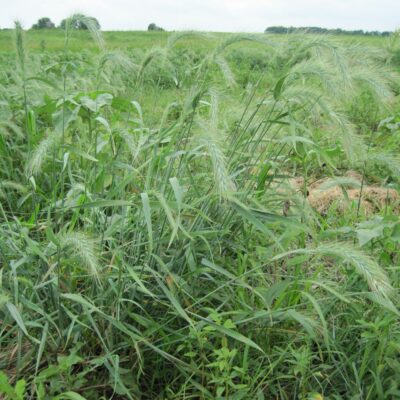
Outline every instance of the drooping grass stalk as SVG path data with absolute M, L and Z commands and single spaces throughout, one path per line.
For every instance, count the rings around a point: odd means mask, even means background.
M 16 48 L 18 65 L 21 76 L 22 84 L 24 105 L 25 121 L 25 128 L 28 151 L 29 155 L 31 152 L 31 141 L 28 124 L 28 106 L 26 86 L 26 57 L 22 24 L 18 21 L 16 21 L 15 24 Z
M 189 112 L 189 121 L 184 125 L 182 127 L 181 133 L 176 142 L 179 147 L 184 151 L 188 145 L 188 141 L 193 126 L 195 113 L 198 106 L 198 101 L 194 101 L 192 104 L 192 108 Z M 169 161 L 165 172 L 162 178 L 162 187 L 161 194 L 165 195 L 167 185 L 172 174 L 173 163 L 176 161 L 171 157 Z M 160 232 L 160 236 L 162 236 L 166 228 L 167 220 L 167 216 L 164 216 L 163 221 L 161 225 Z M 180 158 L 177 170 L 176 176 L 178 176 L 184 162 L 184 154 Z M 162 244 L 158 241 L 154 254 L 158 255 L 160 251 L 160 246 Z M 155 263 L 155 259 L 153 256 L 150 261 L 150 265 L 153 266 Z M 194 99 L 198 98 L 197 94 Z M 148 172 L 152 173 L 152 169 Z M 158 177 L 158 169 L 156 175 Z M 171 191 L 169 189 L 169 194 Z M 180 145 L 183 143 L 183 146 Z
M 62 114 L 61 137 L 60 147 L 62 152 L 61 160 L 64 161 L 66 125 L 66 97 L 67 77 L 67 73 L 69 66 L 69 56 L 68 52 L 69 48 L 69 42 L 72 29 L 73 18 L 71 17 L 66 20 L 64 32 L 64 42 L 63 61 L 61 73 L 62 79 Z M 62 257 L 62 249 L 60 244 L 58 244 L 57 249 L 57 296 L 57 300 L 59 323 L 62 329 L 64 326 L 64 313 L 59 295 L 62 291 L 61 285 L 62 273 L 61 267 Z M 64 227 L 65 201 L 65 185 L 64 166 L 62 161 L 60 168 L 61 170 L 59 175 L 60 183 L 60 190 L 61 202 L 60 219 L 58 225 L 58 229 L 59 233 Z

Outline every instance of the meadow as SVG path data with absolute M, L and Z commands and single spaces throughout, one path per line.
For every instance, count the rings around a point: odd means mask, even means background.
M 399 249 L 400 245 L 400 122 L 399 99 L 400 36 L 395 33 L 388 38 L 296 34 L 290 35 L 183 32 L 100 32 L 85 18 L 88 31 L 73 30 L 74 15 L 67 22 L 65 30 L 26 31 L 17 23 L 15 29 L 0 32 L 0 399 L 87 399 L 303 399 L 400 399 Z

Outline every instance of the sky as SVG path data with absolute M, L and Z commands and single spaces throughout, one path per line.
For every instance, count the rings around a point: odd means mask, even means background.
M 99 21 L 103 30 L 144 30 L 151 21 L 168 30 L 186 30 L 191 29 L 208 31 L 251 32 L 260 32 L 269 26 L 281 25 L 286 26 L 318 26 L 330 28 L 376 30 L 394 30 L 400 27 L 400 0 L 0 0 L 0 28 L 12 27 L 14 20 L 19 19 L 27 29 L 41 17 L 48 16 L 57 24 L 64 18 L 76 12 L 96 17 Z

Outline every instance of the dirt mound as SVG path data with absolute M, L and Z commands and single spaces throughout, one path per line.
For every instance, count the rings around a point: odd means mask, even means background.
M 321 214 L 325 214 L 331 206 L 335 203 L 339 211 L 343 211 L 354 201 L 358 203 L 360 196 L 361 189 L 354 189 L 344 190 L 339 187 L 335 187 L 325 190 L 316 189 L 309 191 L 308 200 L 310 204 L 315 210 Z M 361 196 L 360 208 L 367 214 L 372 214 L 382 209 L 388 205 L 391 205 L 398 213 L 400 210 L 400 197 L 396 190 L 373 186 L 364 186 Z
M 343 212 L 347 209 L 352 202 L 358 203 L 361 194 L 360 209 L 366 214 L 372 214 L 390 205 L 396 213 L 400 213 L 400 195 L 396 190 L 377 186 L 364 185 L 361 192 L 362 175 L 355 171 L 348 171 L 341 177 L 337 177 L 337 184 L 334 179 L 330 177 L 326 177 L 317 180 L 307 185 L 307 199 L 310 205 L 320 214 L 326 214 L 329 208 L 335 203 L 338 211 Z M 300 177 L 296 177 L 289 180 L 289 186 L 297 192 L 304 193 L 304 179 Z

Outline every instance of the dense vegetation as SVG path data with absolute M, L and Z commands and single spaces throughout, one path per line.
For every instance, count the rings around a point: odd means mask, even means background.
M 323 34 L 346 35 L 354 35 L 375 36 L 379 36 L 388 37 L 393 32 L 385 31 L 375 31 L 353 30 L 347 30 L 339 28 L 333 29 L 324 28 L 320 27 L 294 27 L 274 26 L 266 28 L 265 32 L 268 33 L 282 34 L 295 33 L 300 33 Z
M 43 17 L 38 20 L 37 23 L 33 24 L 31 29 L 53 29 L 55 28 L 55 24 L 51 21 L 51 19 L 47 17 Z
M 400 223 L 398 214 L 400 117 L 396 110 L 399 81 L 396 69 L 398 46 L 396 35 L 375 47 L 308 35 L 293 35 L 275 40 L 265 35 L 227 35 L 147 33 L 145 38 L 169 38 L 165 46 L 108 50 L 95 22 L 80 15 L 66 19 L 63 50 L 28 52 L 19 23 L 15 30 L 15 53 L 0 54 L 0 371 L 0 392 L 8 399 L 387 399 L 400 397 L 400 332 L 398 304 Z M 71 51 L 74 35 L 90 34 L 73 30 L 78 20 L 87 26 L 99 50 Z M 315 184 L 322 179 L 318 194 L 340 193 L 322 208 L 312 202 Z M 368 190 L 382 197 L 364 198 Z M 188 39 L 197 46 L 183 46 Z
M 164 29 L 158 26 L 154 23 L 150 23 L 147 30 L 150 31 L 164 31 Z

